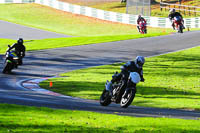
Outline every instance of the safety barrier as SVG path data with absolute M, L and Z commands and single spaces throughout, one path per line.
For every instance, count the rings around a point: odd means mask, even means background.
M 35 0 L 0 0 L 0 3 L 30 3 L 35 2 Z
M 20 3 L 34 2 L 38 4 L 47 6 L 60 10 L 76 14 L 78 14 L 86 16 L 108 21 L 117 22 L 125 24 L 129 24 L 136 25 L 137 23 L 137 16 L 135 15 L 120 13 L 115 12 L 107 11 L 102 10 L 89 7 L 81 6 L 59 1 L 57 0 L 0 0 L 0 1 L 4 1 L 4 3 L 12 3 L 10 2 L 16 3 Z M 145 17 L 144 15 L 144 17 L 147 21 L 147 25 L 151 27 L 172 28 L 171 27 L 171 23 L 168 18 L 150 17 Z M 188 18 L 184 19 L 185 23 L 185 27 L 196 28 L 200 28 L 200 17 L 198 18 Z

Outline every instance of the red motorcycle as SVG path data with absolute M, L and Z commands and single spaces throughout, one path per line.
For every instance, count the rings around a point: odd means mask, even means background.
M 147 26 L 146 21 L 143 20 L 139 22 L 139 32 L 142 34 L 147 34 Z
M 176 16 L 175 18 L 174 16 L 173 22 L 176 29 L 178 33 L 183 33 L 183 29 L 184 29 L 182 18 L 180 16 Z

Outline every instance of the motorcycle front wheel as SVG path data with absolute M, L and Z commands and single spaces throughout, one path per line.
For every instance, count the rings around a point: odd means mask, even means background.
M 129 94 L 125 94 L 128 92 L 125 91 L 123 96 L 122 97 L 120 104 L 121 107 L 123 108 L 127 108 L 132 102 L 135 96 L 136 90 L 137 89 L 130 89 L 128 93 Z
M 182 25 L 179 25 L 178 27 L 178 31 L 179 33 L 183 33 L 183 30 Z
M 22 59 L 19 59 L 18 61 L 18 65 L 22 65 L 23 63 Z
M 103 91 L 101 96 L 100 99 L 100 104 L 103 106 L 108 106 L 111 102 L 111 96 L 109 94 L 109 90 L 108 92 L 105 88 L 104 91 Z
M 7 73 L 11 72 L 12 67 L 11 64 L 11 63 L 6 62 L 3 68 L 2 73 L 4 73 L 9 72 Z

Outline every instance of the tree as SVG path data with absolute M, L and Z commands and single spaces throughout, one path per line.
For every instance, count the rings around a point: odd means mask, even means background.
M 152 5 L 153 4 L 158 3 L 156 0 L 151 0 Z

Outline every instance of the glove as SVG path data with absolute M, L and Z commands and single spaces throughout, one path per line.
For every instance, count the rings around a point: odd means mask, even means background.
M 141 82 L 144 82 L 146 80 L 143 78 L 142 77 Z

